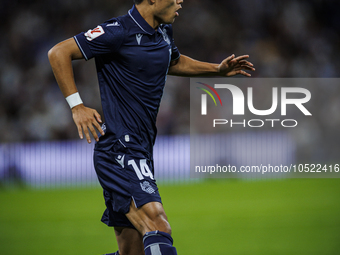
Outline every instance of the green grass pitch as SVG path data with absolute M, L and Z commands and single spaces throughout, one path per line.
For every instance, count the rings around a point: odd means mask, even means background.
M 200 183 L 183 185 L 160 185 L 160 190 L 168 217 L 172 226 L 175 243 L 179 255 L 227 254 L 234 255 L 333 255 L 340 254 L 340 179 L 292 179 L 287 180 L 251 181 L 253 182 L 213 180 Z M 28 255 L 33 254 L 65 255 L 102 254 L 116 251 L 117 247 L 113 231 L 99 221 L 104 205 L 100 189 L 69 189 L 67 190 L 47 190 L 43 191 L 23 190 L 12 190 L 0 191 L 0 254 L 5 255 L 24 254 Z

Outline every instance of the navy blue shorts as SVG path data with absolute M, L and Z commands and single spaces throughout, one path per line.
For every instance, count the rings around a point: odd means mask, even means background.
M 103 215 L 102 220 L 107 226 L 134 227 L 126 217 L 125 214 L 129 212 L 129 208 L 132 200 L 137 208 L 147 203 L 152 202 L 161 202 L 161 198 L 154 177 L 154 171 L 152 154 L 145 149 L 138 143 L 138 139 L 128 135 L 126 135 L 116 141 L 110 146 L 96 146 L 94 152 L 94 166 L 100 183 L 104 190 L 105 203 L 107 207 Z

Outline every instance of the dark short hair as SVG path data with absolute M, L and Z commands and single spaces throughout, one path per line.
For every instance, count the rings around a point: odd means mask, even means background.
M 134 0 L 134 3 L 137 5 L 143 2 L 143 0 Z

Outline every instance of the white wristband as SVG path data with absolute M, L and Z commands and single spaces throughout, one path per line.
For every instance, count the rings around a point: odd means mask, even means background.
M 80 104 L 84 104 L 83 103 L 78 92 L 77 92 L 73 94 L 67 97 L 66 96 L 66 101 L 67 101 L 71 109 L 76 106 Z

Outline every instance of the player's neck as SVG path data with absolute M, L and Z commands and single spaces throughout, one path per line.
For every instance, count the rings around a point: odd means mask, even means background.
M 140 14 L 150 26 L 156 30 L 160 24 L 158 20 L 155 17 L 153 13 L 152 8 L 150 8 L 150 6 L 147 2 L 149 1 L 145 1 L 140 4 L 135 6 Z

